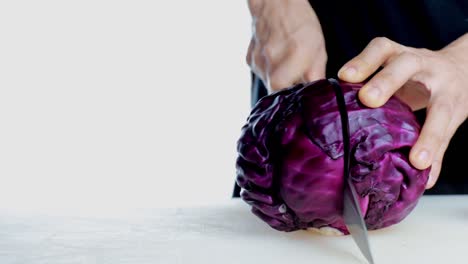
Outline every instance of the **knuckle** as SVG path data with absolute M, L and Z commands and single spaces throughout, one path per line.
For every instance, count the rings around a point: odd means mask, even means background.
M 250 66 L 254 68 L 259 72 L 263 73 L 264 71 L 264 66 L 265 64 L 263 59 L 260 53 L 258 52 L 254 52 L 254 53 L 252 56 L 251 62 Z
M 392 47 L 392 41 L 389 39 L 385 37 L 375 37 L 370 43 L 378 49 L 388 50 L 389 49 Z
M 281 89 L 282 87 L 283 86 L 279 83 L 275 81 L 270 80 L 269 83 L 270 88 L 274 91 L 277 91 Z
M 248 0 L 248 4 L 249 8 L 252 13 L 252 14 L 256 14 L 260 13 L 263 5 L 263 0 Z
M 253 28 L 253 34 L 258 42 L 261 43 L 265 42 L 265 39 L 267 39 L 269 33 L 266 22 L 262 19 L 255 19 L 255 22 L 252 28 Z
M 248 66 L 252 66 L 251 63 L 251 52 L 248 52 L 246 56 L 245 57 L 245 62 Z
M 435 55 L 434 51 L 426 48 L 418 48 L 417 50 L 419 54 L 423 55 L 424 56 L 433 57 Z
M 250 41 L 247 53 L 245 57 L 245 61 L 247 64 L 247 65 L 251 66 L 252 58 L 253 48 L 254 44 L 253 41 Z
M 268 61 L 273 61 L 275 56 L 274 51 L 275 49 L 273 44 L 269 43 L 268 43 L 263 46 L 263 54 L 264 58 Z
M 279 83 L 271 82 L 270 80 L 270 86 L 271 90 L 276 91 L 280 90 L 282 88 L 281 85 L 277 84 Z
M 430 110 L 433 111 L 435 111 L 443 115 L 447 118 L 451 118 L 454 112 L 454 107 L 453 103 L 449 102 L 445 100 L 440 100 L 436 102 L 435 101 Z
M 422 69 L 424 60 L 422 55 L 421 55 L 417 53 L 408 51 L 404 51 L 401 55 L 405 60 L 409 61 L 410 64 L 417 68 L 418 72 Z
M 278 74 L 274 73 L 269 73 L 268 76 L 269 83 L 271 88 L 273 89 L 278 87 L 279 85 L 280 87 L 281 80 L 280 76 Z
M 290 42 L 289 40 L 288 47 L 288 52 L 290 55 L 295 53 L 300 52 L 301 48 L 300 42 L 297 40 L 291 40 Z
M 315 72 L 311 70 L 310 70 L 306 72 L 305 71 L 304 77 L 305 81 L 306 81 L 310 82 L 313 81 L 317 78 Z
M 276 91 L 286 87 L 288 84 L 289 83 L 285 82 L 285 76 L 280 76 L 282 75 L 275 73 L 273 73 L 268 75 L 269 84 L 271 89 Z

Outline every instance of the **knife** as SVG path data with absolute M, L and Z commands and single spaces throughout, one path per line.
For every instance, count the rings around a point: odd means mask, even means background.
M 343 91 L 339 83 L 336 79 L 330 78 L 329 82 L 333 85 L 336 96 L 341 118 L 344 149 L 344 178 L 345 182 L 344 191 L 344 200 L 343 217 L 347 228 L 361 252 L 370 264 L 374 264 L 373 258 L 368 237 L 367 229 L 362 214 L 357 197 L 358 197 L 357 193 L 350 176 L 350 144 L 349 123 Z

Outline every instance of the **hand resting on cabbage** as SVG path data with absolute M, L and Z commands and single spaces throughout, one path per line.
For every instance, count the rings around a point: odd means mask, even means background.
M 383 37 L 373 39 L 362 52 L 343 66 L 337 74 L 340 79 L 347 82 L 356 83 L 368 80 L 359 92 L 359 100 L 368 107 L 375 108 L 384 105 L 393 94 L 410 106 L 413 110 L 426 109 L 427 117 L 417 141 L 411 149 L 409 158 L 413 166 L 421 170 L 431 167 L 427 188 L 433 187 L 438 178 L 444 154 L 452 137 L 458 128 L 468 117 L 468 33 L 440 50 L 432 50 L 407 47 Z M 247 62 L 251 69 L 266 85 L 271 93 L 302 82 L 308 82 L 324 78 L 327 60 L 327 56 L 324 39 L 320 23 L 313 9 L 306 0 L 293 0 L 289 1 L 277 0 L 248 0 L 253 23 L 253 32 L 246 58 Z M 375 73 L 374 77 L 367 79 Z

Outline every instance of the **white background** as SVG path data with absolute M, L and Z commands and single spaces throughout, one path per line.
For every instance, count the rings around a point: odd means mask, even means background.
M 244 58 L 250 35 L 250 19 L 246 1 L 129 1 L 82 0 L 78 1 L 17 1 L 0 2 L 0 207 L 19 209 L 88 210 L 104 210 L 131 207 L 160 207 L 225 200 L 230 199 L 235 177 L 236 141 L 249 111 L 250 95 L 250 80 L 249 71 Z

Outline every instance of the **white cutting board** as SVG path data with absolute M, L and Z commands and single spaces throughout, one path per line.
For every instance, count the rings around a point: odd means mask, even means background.
M 248 206 L 238 198 L 225 203 L 196 207 L 142 210 L 107 216 L 63 216 L 39 213 L 16 213 L 0 211 L 0 264 L 26 263 L 87 263 L 112 264 L 127 263 L 131 264 L 150 263 L 166 264 L 181 263 L 226 263 L 256 264 L 263 263 L 274 264 L 292 263 L 296 264 L 335 263 L 366 263 L 350 237 L 325 237 L 311 232 L 301 231 L 286 233 L 273 230 L 250 212 Z M 468 196 L 424 196 L 412 214 L 398 225 L 382 230 L 370 232 L 370 239 L 376 263 L 468 263 Z

